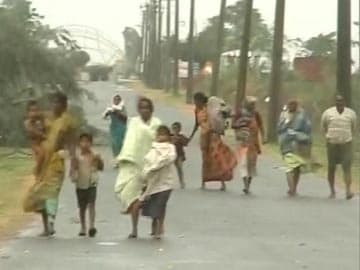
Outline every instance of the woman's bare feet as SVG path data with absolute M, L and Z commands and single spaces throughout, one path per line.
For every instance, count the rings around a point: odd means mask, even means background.
M 204 182 L 202 182 L 201 189 L 204 190 L 206 189 L 206 186 Z
M 221 182 L 221 186 L 220 191 L 226 191 L 226 186 L 225 182 Z
M 351 192 L 349 192 L 348 194 L 347 192 L 346 198 L 347 200 L 351 200 L 354 196 L 355 195 Z
M 129 233 L 128 239 L 136 239 L 138 237 L 137 233 L 131 233 L 130 235 Z
M 55 228 L 54 227 L 54 223 L 53 222 L 49 222 L 48 227 L 49 232 L 49 236 L 52 236 L 56 234 Z
M 39 237 L 48 237 L 50 235 L 48 231 L 43 231 L 40 235 L 39 233 Z
M 152 237 L 156 240 L 161 240 L 162 238 L 162 236 L 160 235 L 155 235 Z

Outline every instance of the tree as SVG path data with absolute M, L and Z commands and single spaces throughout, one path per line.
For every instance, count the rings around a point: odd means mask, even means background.
M 136 72 L 136 66 L 141 55 L 141 38 L 137 31 L 133 28 L 129 27 L 126 27 L 123 32 L 123 36 L 125 41 L 125 46 L 126 66 L 125 77 L 128 78 Z
M 302 45 L 305 50 L 309 52 L 311 56 L 317 56 L 324 57 L 335 56 L 336 54 L 337 45 L 336 36 L 336 32 L 330 32 L 332 33 L 324 34 L 319 34 L 318 36 L 310 38 L 309 40 L 304 41 Z
M 89 60 L 88 55 L 81 51 L 67 31 L 63 29 L 52 29 L 41 21 L 43 17 L 38 14 L 36 9 L 32 8 L 30 2 L 23 0 L 5 0 L 0 8 L 0 92 L 0 105 L 2 109 L 0 116 L 0 135 L 9 143 L 17 143 L 22 140 L 22 136 L 23 103 L 29 99 L 41 99 L 54 90 L 61 90 L 74 99 L 82 97 L 85 91 L 79 87 L 75 79 L 75 73 L 78 66 L 85 64 Z
M 240 49 L 242 41 L 242 35 L 244 27 L 244 19 L 246 12 L 244 1 L 239 1 L 234 4 L 227 6 L 225 18 L 224 41 L 223 51 Z M 203 64 L 208 61 L 214 59 L 216 52 L 215 46 L 209 46 L 209 44 L 216 44 L 217 33 L 219 26 L 219 15 L 208 19 L 208 24 L 205 28 L 195 39 L 195 60 Z M 272 34 L 270 30 L 263 20 L 260 13 L 257 9 L 252 9 L 251 30 L 252 36 L 251 34 L 250 41 L 249 50 L 255 54 L 265 54 L 270 55 L 271 51 L 271 46 Z

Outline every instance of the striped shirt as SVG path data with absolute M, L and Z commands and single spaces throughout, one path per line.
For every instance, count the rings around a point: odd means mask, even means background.
M 349 108 L 345 108 L 343 112 L 339 113 L 336 107 L 331 107 L 323 113 L 321 123 L 321 125 L 325 133 L 328 143 L 335 144 L 345 144 L 351 142 L 353 139 L 353 134 L 355 131 L 357 118 L 356 114 L 353 110 Z

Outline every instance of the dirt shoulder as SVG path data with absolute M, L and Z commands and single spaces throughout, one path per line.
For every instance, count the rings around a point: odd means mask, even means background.
M 29 157 L 18 156 L 14 155 L 10 156 L 5 155 L 6 150 L 0 148 L 0 159 L 1 157 L 0 164 L 0 242 L 9 239 L 21 229 L 23 225 L 27 223 L 32 217 L 31 215 L 25 215 L 22 210 L 22 202 L 25 194 L 32 182 L 32 177 L 30 175 L 32 163 Z

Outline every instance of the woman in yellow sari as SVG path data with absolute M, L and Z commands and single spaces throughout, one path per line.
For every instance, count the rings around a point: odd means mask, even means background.
M 42 144 L 45 158 L 40 166 L 40 173 L 36 183 L 30 189 L 24 201 L 24 212 L 30 212 L 41 213 L 44 227 L 44 231 L 42 236 L 47 236 L 55 234 L 54 225 L 58 207 L 58 200 L 59 196 L 65 176 L 65 150 L 68 150 L 71 158 L 74 157 L 75 151 L 75 122 L 73 118 L 67 111 L 67 97 L 62 93 L 57 93 L 53 95 L 53 104 L 52 115 L 49 120 L 49 128 L 46 135 L 46 139 Z M 71 162 L 72 167 L 75 166 L 73 158 Z

